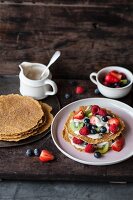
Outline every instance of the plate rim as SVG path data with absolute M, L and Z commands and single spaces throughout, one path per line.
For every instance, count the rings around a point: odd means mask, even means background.
M 64 155 L 73 160 L 79 163 L 86 164 L 86 165 L 101 166 L 111 165 L 119 163 L 128 159 L 133 156 L 133 152 L 129 153 L 127 157 L 119 159 L 118 161 L 118 159 L 111 162 L 110 161 L 108 162 L 109 161 L 103 162 L 98 162 L 94 163 L 94 161 L 87 161 L 79 159 L 71 155 L 65 151 L 59 146 L 55 140 L 55 137 L 53 133 L 54 132 L 53 130 L 55 121 L 58 116 L 62 111 L 63 110 L 72 105 L 83 101 L 92 100 L 104 100 L 108 101 L 117 102 L 119 104 L 121 104 L 127 107 L 128 108 L 133 110 L 133 108 L 127 104 L 122 102 L 118 100 L 107 98 L 97 98 L 93 97 L 91 98 L 86 98 L 74 101 L 61 108 L 57 113 L 54 118 L 51 125 L 51 133 L 52 139 L 55 145 Z

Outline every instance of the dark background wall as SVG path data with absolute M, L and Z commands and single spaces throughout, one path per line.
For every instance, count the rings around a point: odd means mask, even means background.
M 59 49 L 62 53 L 62 55 L 58 61 L 51 68 L 54 78 L 71 78 L 88 79 L 90 72 L 98 70 L 106 66 L 113 65 L 119 65 L 127 68 L 133 71 L 133 1 L 127 0 L 89 0 L 91 1 L 83 0 L 37 0 L 23 0 L 5 1 L 0 0 L 0 74 L 18 74 L 19 71 L 18 66 L 22 61 L 37 62 L 47 64 L 54 51 Z

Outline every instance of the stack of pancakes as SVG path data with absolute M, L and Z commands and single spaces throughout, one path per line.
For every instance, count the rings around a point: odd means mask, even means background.
M 12 94 L 8 95 L 1 95 L 0 98 L 0 140 L 7 141 L 14 141 L 16 142 L 27 138 L 31 136 L 34 136 L 40 134 L 49 128 L 53 119 L 53 115 L 50 113 L 52 109 L 49 105 L 46 104 L 35 100 L 30 97 L 18 95 L 19 94 Z
M 125 125 L 124 123 L 119 116 L 113 113 L 109 110 L 106 109 L 106 112 L 112 117 L 119 119 L 120 124 L 119 126 L 119 130 L 115 133 L 107 132 L 109 133 L 104 133 L 101 138 L 94 139 L 90 137 L 78 134 L 78 135 L 72 130 L 71 125 L 71 121 L 72 121 L 75 114 L 75 111 L 72 111 L 69 115 L 65 123 L 64 128 L 62 134 L 63 138 L 77 149 L 80 151 L 84 151 L 84 149 L 79 147 L 81 146 L 79 145 L 77 145 L 78 147 L 75 146 L 72 141 L 72 138 L 75 137 L 82 140 L 83 141 L 87 144 L 91 144 L 96 145 L 106 142 L 110 142 L 117 139 L 122 133 L 123 135 L 123 131 L 125 127 Z M 78 110 L 82 109 L 84 113 L 86 106 L 81 106 L 80 109 L 78 107 Z

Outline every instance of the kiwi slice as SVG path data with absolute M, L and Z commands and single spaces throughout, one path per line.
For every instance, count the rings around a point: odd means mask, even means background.
M 107 153 L 105 152 L 109 151 L 109 142 L 104 143 L 106 144 L 102 144 L 104 145 L 96 150 L 102 154 Z
M 83 122 L 79 122 L 77 126 L 76 127 L 75 122 L 71 122 L 70 125 L 71 129 L 74 131 L 80 130 L 84 125 L 84 123 Z

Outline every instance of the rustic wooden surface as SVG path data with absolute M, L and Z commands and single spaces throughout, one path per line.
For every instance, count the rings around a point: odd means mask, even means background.
M 97 182 L 103 182 L 118 181 L 133 182 L 133 158 L 128 159 L 128 160 L 115 165 L 107 166 L 89 166 L 78 163 L 68 158 L 59 151 L 55 146 L 51 138 L 50 133 L 47 137 L 31 144 L 28 144 L 20 147 L 0 148 L 0 179 L 21 180 L 67 180 L 72 181 L 76 180 L 80 181 Z M 56 82 L 59 88 L 58 97 L 60 101 L 61 106 L 64 106 L 73 101 L 84 98 L 93 97 L 103 97 L 100 95 L 95 95 L 94 92 L 95 86 L 88 80 L 76 80 L 76 83 L 81 85 L 85 87 L 86 91 L 83 95 L 76 95 L 74 91 L 76 86 L 73 86 L 71 80 L 57 79 Z M 46 148 L 52 151 L 56 158 L 53 162 L 47 163 L 43 163 L 39 162 L 38 158 L 34 157 L 29 158 L 25 156 L 25 153 L 28 148 L 39 148 L 41 149 Z M 0 93 L 3 94 L 14 93 L 18 93 L 19 83 L 17 76 L 0 76 Z M 126 97 L 120 100 L 132 106 L 133 106 L 133 89 L 130 94 Z M 71 98 L 66 100 L 64 96 L 66 92 L 71 94 Z
M 0 3 L 0 70 L 2 74 L 17 74 L 19 70 L 18 66 L 22 61 L 37 62 L 47 64 L 50 58 L 55 51 L 56 50 L 60 50 L 63 54 L 51 69 L 55 78 L 72 78 L 81 79 L 88 78 L 88 74 L 92 71 L 96 71 L 106 66 L 113 65 L 118 65 L 126 67 L 132 71 L 133 61 L 133 38 L 132 34 L 133 26 L 133 1 L 123 0 L 124 1 L 116 0 L 107 1 L 105 0 L 94 0 L 89 1 L 85 0 L 70 0 L 66 1 L 54 0 L 49 1 L 47 0 L 13 0 L 7 1 L 1 0 Z

